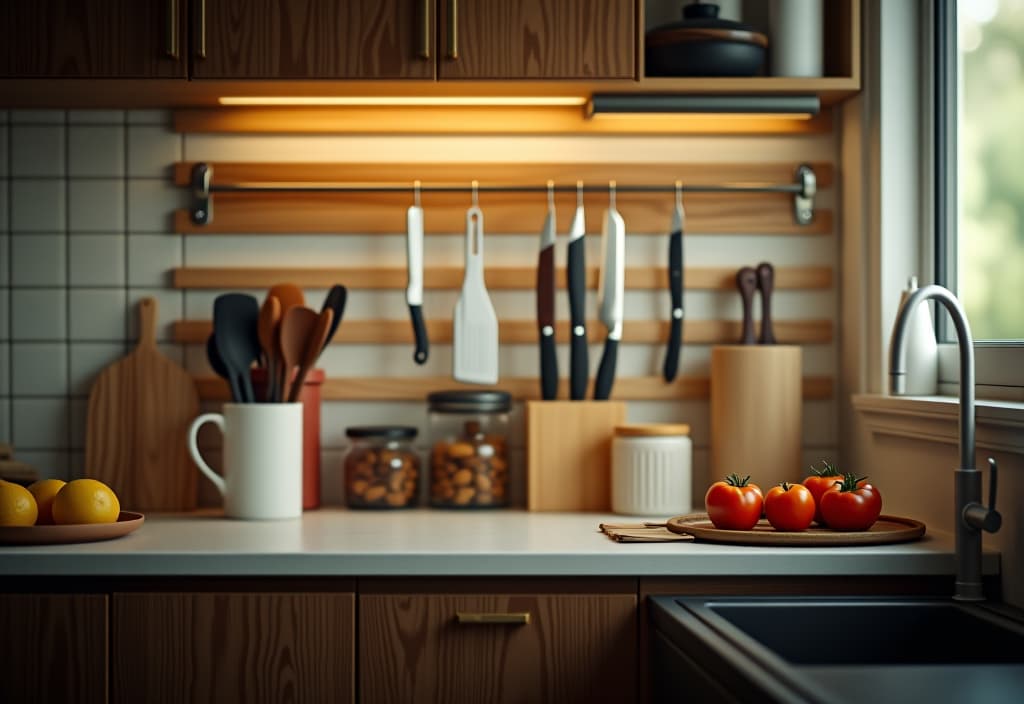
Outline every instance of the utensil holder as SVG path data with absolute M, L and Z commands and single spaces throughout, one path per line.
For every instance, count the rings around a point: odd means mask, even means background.
M 321 502 L 321 467 L 320 444 L 321 385 L 325 378 L 323 369 L 310 369 L 306 377 L 298 400 L 303 406 L 303 483 L 302 498 L 303 510 L 319 509 Z M 262 368 L 252 368 L 251 373 L 253 386 L 257 398 L 264 398 L 266 379 L 266 370 Z
M 710 427 L 711 433 L 711 482 L 733 473 L 747 475 L 765 491 L 783 481 L 799 481 L 802 474 L 802 349 L 798 346 L 774 345 L 730 345 L 713 347 L 711 361 Z
M 619 401 L 529 401 L 526 405 L 527 439 L 527 508 L 531 511 L 609 511 L 611 504 L 611 444 L 616 426 L 625 423 L 626 403 Z

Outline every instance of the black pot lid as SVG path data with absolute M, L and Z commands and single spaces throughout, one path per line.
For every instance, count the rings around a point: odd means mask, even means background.
M 716 3 L 694 2 L 682 7 L 683 20 L 671 23 L 652 29 L 651 33 L 667 30 L 682 29 L 726 29 L 750 32 L 756 31 L 753 27 L 739 22 L 718 17 L 720 9 Z

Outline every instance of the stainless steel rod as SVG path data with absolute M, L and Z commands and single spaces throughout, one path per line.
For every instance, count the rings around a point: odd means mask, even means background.
M 263 182 L 259 183 L 215 184 L 210 186 L 209 192 L 351 192 L 362 193 L 383 192 L 413 192 L 413 184 L 375 184 L 311 183 L 292 184 L 287 183 Z M 727 193 L 736 192 L 765 192 L 798 194 L 803 192 L 802 184 L 767 184 L 744 183 L 727 185 L 682 185 L 681 192 Z M 494 186 L 481 185 L 476 188 L 477 192 L 546 193 L 550 190 L 546 185 L 516 185 Z M 628 185 L 616 184 L 616 191 L 634 193 L 676 193 L 675 184 L 655 185 Z M 468 185 L 419 185 L 420 192 L 471 193 L 474 187 Z M 584 193 L 606 193 L 610 189 L 606 184 L 582 187 Z M 576 185 L 553 186 L 554 192 L 575 193 L 579 190 Z

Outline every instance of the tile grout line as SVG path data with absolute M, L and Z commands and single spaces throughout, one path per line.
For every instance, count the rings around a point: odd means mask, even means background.
M 65 451 L 69 457 L 64 472 L 69 480 L 74 479 L 78 469 L 73 467 L 71 460 L 72 431 L 71 414 L 72 399 L 71 390 L 72 369 L 71 354 L 71 322 L 72 316 L 71 303 L 72 299 L 71 284 L 71 218 L 70 139 L 71 128 L 70 111 L 64 111 L 64 143 L 65 153 L 64 157 L 65 225 L 65 338 L 64 343 L 66 368 L 65 397 Z
M 13 288 L 12 284 L 14 270 L 12 258 L 13 245 L 11 232 L 13 228 L 13 181 L 12 176 L 13 132 L 9 110 L 5 137 L 6 143 L 6 169 L 7 211 L 6 218 L 7 222 L 6 255 L 8 273 L 7 282 L 7 322 L 6 343 L 8 350 L 8 383 L 7 396 L 4 402 L 7 407 L 7 427 L 4 431 L 8 437 L 7 441 L 12 447 L 14 443 L 13 432 L 13 396 L 14 374 L 14 348 L 12 343 L 13 295 Z

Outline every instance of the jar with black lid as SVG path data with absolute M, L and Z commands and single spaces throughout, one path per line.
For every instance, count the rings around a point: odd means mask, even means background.
M 460 391 L 435 392 L 428 395 L 428 420 L 431 445 L 431 466 L 430 501 L 432 506 L 450 508 L 490 508 L 507 506 L 509 498 L 508 432 L 511 395 L 502 391 Z
M 417 503 L 420 460 L 412 445 L 418 432 L 415 427 L 399 426 L 358 426 L 348 428 L 345 433 L 352 441 L 352 445 L 345 458 L 344 469 L 346 503 L 351 508 L 366 508 L 393 509 L 413 506 Z

